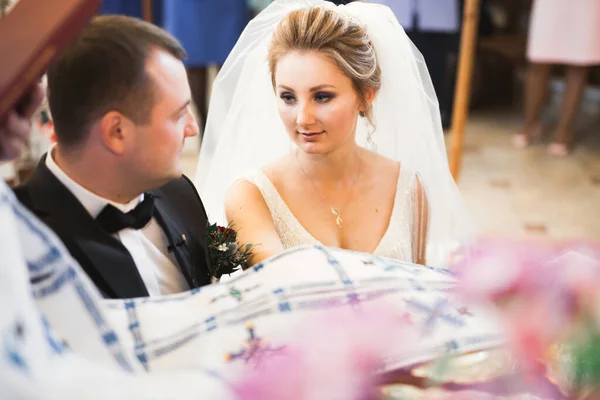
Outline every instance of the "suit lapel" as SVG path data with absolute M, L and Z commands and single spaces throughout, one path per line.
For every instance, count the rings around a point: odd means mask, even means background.
M 102 230 L 73 194 L 46 168 L 44 156 L 28 183 L 32 210 L 56 232 L 72 254 L 100 289 L 110 297 L 127 298 L 148 296 L 147 290 L 138 271 L 134 261 L 129 253 L 119 240 Z
M 195 261 L 188 245 L 188 235 L 186 233 L 185 226 L 178 220 L 174 217 L 176 214 L 162 193 L 159 188 L 150 192 L 155 198 L 155 203 L 154 216 L 164 232 L 168 243 L 168 251 L 174 254 L 179 267 L 191 289 L 198 286 L 197 280 L 193 272 L 193 268 Z

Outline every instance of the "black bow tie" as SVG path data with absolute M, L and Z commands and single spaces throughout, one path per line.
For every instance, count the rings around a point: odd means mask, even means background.
M 154 196 L 145 193 L 144 200 L 140 203 L 132 210 L 126 213 L 124 213 L 110 204 L 105 206 L 105 207 L 97 217 L 96 220 L 101 227 L 110 234 L 113 234 L 127 228 L 132 228 L 137 230 L 142 228 L 148 224 L 152 217 L 154 208 Z

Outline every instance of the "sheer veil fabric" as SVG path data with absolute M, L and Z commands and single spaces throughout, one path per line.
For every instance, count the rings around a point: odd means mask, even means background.
M 272 35 L 279 22 L 291 11 L 305 7 L 326 7 L 342 14 L 365 28 L 373 44 L 381 70 L 382 85 L 373 104 L 374 127 L 367 124 L 365 118 L 359 117 L 356 139 L 358 144 L 368 148 L 367 133 L 375 129 L 373 136 L 379 154 L 401 163 L 402 168 L 417 173 L 426 192 L 429 208 L 429 221 L 427 247 L 427 264 L 446 267 L 451 251 L 470 242 L 475 232 L 473 221 L 449 171 L 437 99 L 423 57 L 407 36 L 390 9 L 386 6 L 359 2 L 338 6 L 322 0 L 276 0 L 248 24 L 214 82 L 209 113 L 195 180 L 211 221 L 226 223 L 223 205 L 227 190 L 234 182 L 245 174 L 272 162 L 294 150 L 295 146 L 288 137 L 277 110 L 276 95 L 272 85 L 268 65 L 268 50 Z

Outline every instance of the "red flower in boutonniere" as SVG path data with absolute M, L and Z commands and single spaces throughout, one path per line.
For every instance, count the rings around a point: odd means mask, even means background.
M 253 246 L 252 244 L 239 245 L 237 241 L 237 231 L 230 225 L 226 227 L 215 224 L 209 224 L 207 230 L 207 245 L 210 258 L 212 262 L 211 269 L 211 275 L 218 279 L 225 274 L 230 274 L 234 272 L 244 265 L 252 254 L 251 250 Z

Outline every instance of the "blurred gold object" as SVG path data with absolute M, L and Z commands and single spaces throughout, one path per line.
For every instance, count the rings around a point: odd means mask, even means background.
M 515 362 L 507 350 L 502 348 L 492 349 L 443 358 L 415 367 L 411 372 L 412 380 L 407 378 L 398 380 L 396 384 L 382 386 L 383 399 L 421 399 L 425 394 L 430 398 L 442 398 L 447 391 L 441 388 L 441 385 L 450 384 L 467 385 L 488 382 L 514 373 Z
M 567 395 L 572 391 L 573 365 L 573 361 L 571 353 L 571 348 L 566 344 L 557 341 L 548 349 L 545 363 L 548 369 L 547 374 L 547 379 L 559 388 L 563 394 Z
M 463 384 L 470 384 L 488 381 L 498 378 L 510 373 L 514 372 L 514 363 L 506 350 L 499 348 L 453 356 L 443 359 L 418 367 L 413 370 L 413 375 L 437 382 Z

